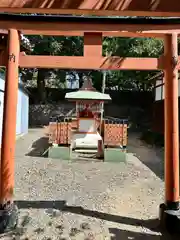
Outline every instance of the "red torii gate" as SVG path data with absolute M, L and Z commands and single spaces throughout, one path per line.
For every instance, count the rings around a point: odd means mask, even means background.
M 179 204 L 179 151 L 178 106 L 178 70 L 180 67 L 178 64 L 178 52 L 177 41 L 179 24 L 164 25 L 160 23 L 158 26 L 142 24 L 124 24 L 117 23 L 117 19 L 98 23 L 92 19 L 82 23 L 82 18 L 77 21 L 77 18 L 73 18 L 68 22 L 68 17 L 58 20 L 58 18 L 53 21 L 49 18 L 39 16 L 31 23 L 32 17 L 26 16 L 14 16 L 10 19 L 3 15 L 3 19 L 0 18 L 0 27 L 8 29 L 8 50 L 1 55 L 0 62 L 0 66 L 6 66 L 6 73 L 4 113 L 1 154 L 0 183 L 0 230 L 3 231 L 11 229 L 15 226 L 17 218 L 17 209 L 13 202 L 14 176 L 14 163 L 15 141 L 16 119 L 17 92 L 18 86 L 18 67 L 33 68 L 33 67 L 46 68 L 108 69 L 117 70 L 125 69 L 152 70 L 163 70 L 165 74 L 165 203 L 160 206 L 161 212 L 161 219 L 165 221 L 165 225 L 169 230 L 178 228 L 179 221 L 178 216 L 180 207 Z M 29 56 L 20 52 L 19 30 L 24 33 L 34 34 L 59 35 L 63 34 L 66 35 L 75 34 L 84 35 L 84 56 L 79 57 L 65 56 Z M 105 57 L 102 56 L 102 36 L 108 34 L 114 35 L 129 34 L 129 30 L 131 35 L 138 36 L 154 36 L 163 38 L 164 42 L 164 54 L 160 59 L 152 58 L 135 58 Z M 133 33 L 143 28 L 145 32 L 137 33 Z M 151 28 L 154 33 L 146 31 Z M 173 28 L 169 34 L 165 32 Z M 125 29 L 127 33 L 121 32 Z

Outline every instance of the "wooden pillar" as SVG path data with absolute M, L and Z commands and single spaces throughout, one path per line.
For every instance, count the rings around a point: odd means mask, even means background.
M 5 206 L 9 205 L 13 202 L 14 182 L 14 158 L 15 150 L 16 128 L 16 117 L 17 105 L 18 83 L 18 67 L 20 48 L 20 43 L 18 31 L 14 29 L 10 29 L 8 32 L 8 56 L 6 68 L 6 74 L 5 89 L 4 102 L 3 125 L 2 137 L 1 158 L 1 169 L 0 173 L 1 177 L 0 188 L 0 198 L 1 210 Z
M 168 209 L 176 210 L 179 209 L 179 131 L 178 108 L 178 71 L 176 67 L 178 62 L 178 53 L 177 34 L 167 34 L 165 37 L 165 71 L 164 69 L 165 77 L 165 103 L 164 107 L 165 109 L 165 195 L 166 205 Z
M 84 56 L 90 56 L 88 57 L 93 56 L 91 57 L 96 56 L 97 56 L 101 57 L 102 55 L 102 33 L 84 33 Z

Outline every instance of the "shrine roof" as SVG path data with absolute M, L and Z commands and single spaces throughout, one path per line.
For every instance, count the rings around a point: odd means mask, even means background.
M 73 101 L 74 99 L 74 101 L 81 100 L 95 100 L 106 101 L 110 101 L 111 99 L 110 95 L 108 94 L 101 93 L 96 91 L 82 90 L 74 92 L 66 93 L 65 98 L 65 99 Z

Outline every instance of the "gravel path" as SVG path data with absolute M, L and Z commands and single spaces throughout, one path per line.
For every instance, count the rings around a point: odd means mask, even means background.
M 43 137 L 43 129 L 31 129 L 28 135 L 18 140 L 16 148 L 16 177 L 15 196 L 20 211 L 19 218 L 20 216 L 19 226 L 15 232 L 1 238 L 2 239 L 51 240 L 61 239 L 96 240 L 116 239 L 121 240 L 145 240 L 174 239 L 167 235 L 160 233 L 157 226 L 158 206 L 163 202 L 164 186 L 163 181 L 146 166 L 146 162 L 142 163 L 139 159 L 131 154 L 129 154 L 127 163 L 120 163 L 78 162 L 70 163 L 63 161 L 39 157 L 43 151 L 30 148 L 41 143 L 39 141 L 33 144 L 37 139 Z M 135 150 L 139 143 L 133 135 L 129 142 Z M 149 148 L 141 146 L 143 150 L 143 155 L 150 154 Z M 38 155 L 37 157 L 29 156 L 25 156 L 29 151 L 31 155 Z M 136 141 L 136 146 L 132 144 Z

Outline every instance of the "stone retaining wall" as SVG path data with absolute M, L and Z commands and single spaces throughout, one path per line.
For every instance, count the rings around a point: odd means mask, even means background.
M 74 111 L 75 113 L 75 104 L 66 102 L 62 102 L 58 104 L 42 104 L 44 105 L 38 104 L 34 104 L 30 105 L 29 110 L 29 123 L 30 127 L 41 126 L 48 125 L 51 116 L 64 115 L 70 116 Z M 105 104 L 105 116 L 108 116 L 118 118 L 127 118 L 131 124 L 136 125 L 142 124 L 143 119 L 145 119 L 147 114 L 146 112 L 148 112 L 150 116 L 151 114 L 151 110 L 145 111 L 144 109 L 134 106 L 120 106 L 115 104 L 109 103 L 111 104 Z

